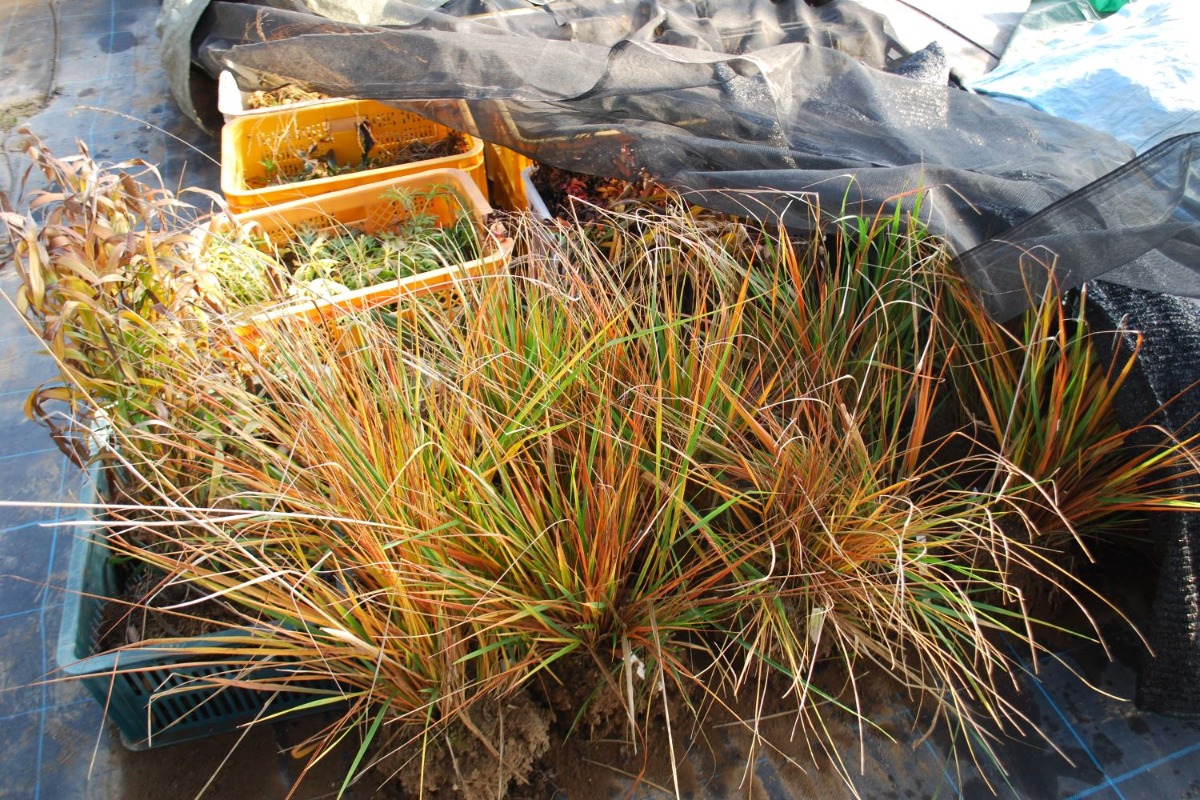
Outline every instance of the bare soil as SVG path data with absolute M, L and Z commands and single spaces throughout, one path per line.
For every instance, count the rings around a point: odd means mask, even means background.
M 861 724 L 850 714 L 826 707 L 821 735 L 805 727 L 797 713 L 795 697 L 788 695 L 786 682 L 772 678 L 759 688 L 748 687 L 736 697 L 683 697 L 669 690 L 666 710 L 661 694 L 650 697 L 647 707 L 639 711 L 637 740 L 631 737 L 626 711 L 607 685 L 597 686 L 598 671 L 580 662 L 561 672 L 572 677 L 572 684 L 537 687 L 504 705 L 472 710 L 472 731 L 460 725 L 427 744 L 424 767 L 415 741 L 383 758 L 371 782 L 391 787 L 393 800 L 424 797 L 525 800 L 600 800 L 680 797 L 760 800 L 786 798 L 913 797 L 925 796 L 944 779 L 935 759 L 912 756 L 923 732 L 915 727 L 908 700 L 888 675 L 859 675 L 855 689 L 870 722 Z M 823 685 L 838 684 L 841 667 L 830 665 Z M 578 719 L 567 711 L 589 700 Z
M 452 724 L 449 730 L 432 737 L 410 736 L 411 728 L 399 734 L 390 752 L 377 762 L 376 768 L 386 776 L 397 797 L 505 798 L 510 786 L 528 787 L 536 763 L 550 750 L 553 714 L 523 692 L 503 701 L 478 704 L 470 710 L 465 721 Z

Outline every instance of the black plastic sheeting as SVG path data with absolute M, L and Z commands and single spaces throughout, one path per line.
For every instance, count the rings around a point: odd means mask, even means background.
M 800 0 L 560 0 L 534 4 L 509 0 L 455 0 L 435 10 L 384 0 L 370 4 L 369 26 L 308 12 L 304 0 L 276 0 L 269 4 L 212 2 L 192 36 L 194 60 L 213 76 L 228 67 L 246 90 L 295 81 L 336 96 L 403 102 L 404 106 L 559 168 L 624 178 L 642 169 L 704 206 L 762 217 L 781 217 L 789 227 L 806 228 L 816 205 L 826 217 L 910 211 L 950 244 L 994 315 L 1004 319 L 1022 310 L 1052 260 L 1073 285 L 1098 276 L 1137 287 L 1200 297 L 1200 183 L 1196 159 L 1200 136 L 1172 140 L 1132 162 L 1134 151 L 1114 139 L 1080 125 L 954 88 L 935 48 L 913 56 L 897 45 L 885 19 L 847 0 L 812 6 Z M 461 98 L 464 103 L 418 102 Z

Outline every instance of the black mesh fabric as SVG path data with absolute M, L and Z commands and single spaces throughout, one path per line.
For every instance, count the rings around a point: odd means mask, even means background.
M 1056 276 L 1069 286 L 1100 276 L 1112 283 L 1175 295 L 1196 297 L 1200 254 L 1200 133 L 1180 136 L 1161 143 L 1134 160 L 962 256 L 961 266 L 979 289 L 993 315 L 1003 319 L 1022 311 L 1029 286 L 1037 292 L 1045 278 L 1047 266 L 1057 263 Z
M 1024 282 L 1038 280 L 1037 263 L 1053 259 L 1076 282 L 1103 275 L 1131 285 L 1200 297 L 1195 141 L 1185 138 L 1133 160 L 1132 149 L 1089 128 L 947 86 L 944 72 L 900 49 L 883 18 L 847 0 L 812 6 L 798 0 L 557 0 L 537 5 L 506 0 L 454 0 L 435 11 L 393 1 L 371 4 L 370 26 L 305 12 L 303 0 L 289 0 L 283 9 L 245 3 L 213 2 L 193 37 L 195 59 L 212 75 L 230 67 L 246 89 L 282 82 L 300 82 L 331 94 L 397 102 L 444 123 L 460 122 L 461 104 L 421 103 L 433 99 L 465 99 L 477 135 L 552 165 L 581 172 L 622 177 L 641 169 L 708 206 L 758 215 L 780 214 L 795 228 L 810 224 L 811 213 L 797 197 L 829 214 L 912 211 L 963 255 L 961 264 L 999 318 L 1013 315 L 1025 302 Z
M 1117 410 L 1122 426 L 1139 431 L 1131 437 L 1130 445 L 1151 448 L 1160 446 L 1165 435 L 1181 440 L 1200 435 L 1200 380 L 1200 302 L 1099 281 L 1092 283 L 1088 296 L 1088 320 L 1096 331 L 1113 331 L 1114 336 L 1098 336 L 1104 362 L 1117 353 L 1125 359 L 1133 352 L 1140 333 L 1142 341 L 1134 371 L 1118 393 Z M 1149 618 L 1137 621 L 1153 650 L 1139 670 L 1137 701 L 1142 710 L 1188 718 L 1200 718 L 1200 567 L 1200 513 L 1184 511 L 1154 514 L 1150 521 L 1158 571 Z M 1181 468 L 1162 476 L 1176 493 L 1194 501 L 1200 493 L 1195 470 Z

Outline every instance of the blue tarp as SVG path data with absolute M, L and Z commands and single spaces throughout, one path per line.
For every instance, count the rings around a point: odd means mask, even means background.
M 1061 26 L 1034 47 L 1007 54 L 993 71 L 970 82 L 970 87 L 981 92 L 1018 100 L 1052 115 L 1076 121 L 1120 139 L 1141 153 L 1176 135 L 1200 131 L 1200 3 L 1195 0 L 1137 0 L 1104 20 Z

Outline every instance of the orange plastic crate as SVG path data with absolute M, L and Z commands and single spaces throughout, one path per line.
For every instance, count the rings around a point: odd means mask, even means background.
M 516 211 L 524 211 L 530 207 L 522 172 L 534 164 L 533 160 L 512 150 L 490 143 L 485 143 L 485 161 L 492 192 L 491 196 L 494 203 L 505 210 Z
M 454 302 L 457 283 L 503 272 L 507 268 L 513 247 L 512 239 L 496 237 L 488 231 L 484 221 L 492 209 L 469 175 L 458 169 L 440 169 L 357 187 L 236 215 L 231 219 L 217 217 L 209 226 L 209 236 L 225 236 L 232 226 L 252 226 L 273 244 L 282 244 L 302 230 L 335 231 L 356 228 L 370 234 L 385 232 L 412 213 L 410 206 L 390 194 L 394 189 L 421 198 L 419 213 L 434 215 L 442 225 L 452 225 L 465 210 L 475 221 L 484 255 L 474 260 L 367 287 L 323 297 L 289 301 L 254 311 L 248 322 L 236 331 L 245 343 L 254 341 L 254 326 L 287 317 L 312 322 L 344 313 L 381 307 L 417 297 L 434 296 L 447 303 Z
M 467 152 L 386 167 L 362 170 L 289 183 L 266 185 L 272 175 L 295 176 L 304 173 L 306 158 L 318 159 L 331 152 L 336 163 L 344 167 L 360 163 L 364 155 L 360 127 L 368 131 L 374 143 L 369 152 L 372 157 L 383 157 L 414 141 L 433 142 L 450 135 L 451 129 L 412 113 L 369 100 L 342 100 L 242 117 L 226 123 L 222 129 L 221 186 L 231 211 L 238 213 L 440 168 L 463 169 L 486 196 L 487 183 L 482 141 L 467 135 Z

